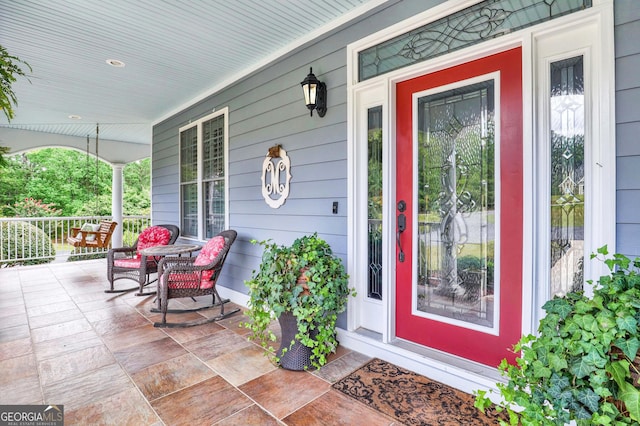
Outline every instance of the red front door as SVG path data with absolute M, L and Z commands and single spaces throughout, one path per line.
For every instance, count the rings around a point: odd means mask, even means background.
M 495 367 L 505 357 L 511 360 L 516 356 L 509 351 L 521 335 L 522 301 L 523 176 L 522 119 L 522 60 L 520 47 L 399 83 L 396 87 L 397 142 L 397 171 L 396 182 L 398 239 L 396 265 L 396 337 Z

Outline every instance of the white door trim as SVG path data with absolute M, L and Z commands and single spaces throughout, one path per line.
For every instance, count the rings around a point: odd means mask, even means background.
M 542 265 L 545 260 L 540 258 L 541 242 L 537 236 L 545 222 L 539 220 L 541 188 L 534 178 L 536 164 L 531 160 L 536 152 L 536 141 L 542 131 L 539 125 L 540 113 L 536 106 L 538 49 L 543 41 L 559 34 L 570 33 L 584 26 L 591 28 L 595 46 L 590 49 L 592 72 L 592 122 L 591 134 L 599 141 L 590 160 L 594 181 L 600 184 L 590 196 L 601 201 L 586 226 L 599 225 L 584 254 L 604 244 L 615 248 L 615 130 L 613 12 L 613 0 L 594 0 L 591 8 L 574 13 L 436 58 L 369 79 L 361 83 L 357 82 L 358 64 L 358 52 L 400 34 L 478 2 L 478 0 L 451 0 L 352 44 L 347 47 L 348 97 L 348 160 L 349 174 L 348 253 L 350 274 L 356 271 L 362 255 L 357 224 L 361 219 L 362 207 L 358 206 L 356 196 L 362 189 L 358 183 L 356 122 L 358 105 L 357 96 L 359 92 L 374 87 L 383 87 L 386 98 L 383 102 L 384 113 L 387 118 L 384 125 L 389 137 L 385 144 L 384 171 L 388 177 L 383 198 L 385 251 L 393 254 L 385 256 L 383 319 L 387 322 L 381 336 L 368 336 L 358 332 L 358 299 L 350 301 L 348 312 L 348 331 L 340 331 L 341 342 L 348 347 L 385 358 L 467 391 L 486 387 L 489 381 L 496 381 L 491 369 L 450 356 L 440 357 L 432 350 L 408 349 L 395 339 L 395 269 L 394 265 L 395 243 L 395 113 L 391 110 L 395 104 L 395 84 L 400 81 L 450 67 L 514 47 L 521 46 L 523 54 L 523 88 L 524 210 L 523 285 L 522 334 L 535 332 L 541 304 L 546 296 L 539 291 L 538 281 L 541 272 L 534 265 Z M 601 271 L 594 267 L 584 273 L 587 279 L 599 275 Z M 357 284 L 352 274 L 352 285 Z

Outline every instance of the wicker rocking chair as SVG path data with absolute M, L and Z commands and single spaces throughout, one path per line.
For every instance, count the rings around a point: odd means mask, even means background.
M 227 317 L 239 311 L 239 308 L 233 309 L 225 313 L 224 304 L 230 301 L 221 299 L 216 289 L 216 283 L 221 271 L 230 248 L 236 238 L 237 234 L 235 230 L 227 230 L 221 232 L 215 237 L 208 241 L 196 258 L 164 257 L 159 264 L 159 275 L 157 297 L 157 308 L 153 308 L 151 312 L 160 312 L 162 316 L 161 322 L 154 323 L 154 327 L 189 327 L 216 321 Z M 196 321 L 179 323 L 166 323 L 166 313 L 183 313 L 199 311 L 210 308 L 220 306 L 220 313 L 216 316 Z M 212 295 L 212 305 L 190 309 L 179 309 L 171 310 L 167 308 L 169 299 Z
M 144 287 L 156 281 L 150 281 L 150 274 L 158 272 L 158 263 L 161 259 L 144 256 L 141 252 L 143 249 L 159 245 L 169 245 L 174 244 L 178 237 L 180 232 L 178 227 L 174 225 L 163 224 L 149 227 L 142 231 L 132 246 L 128 247 L 114 248 L 110 249 L 107 255 L 107 277 L 111 287 L 104 292 L 109 293 L 119 293 L 132 291 L 137 289 L 140 291 L 135 295 L 144 295 L 153 294 L 153 292 L 148 293 L 144 293 Z M 137 282 L 137 286 L 123 289 L 115 289 L 114 282 L 121 279 L 129 279 Z

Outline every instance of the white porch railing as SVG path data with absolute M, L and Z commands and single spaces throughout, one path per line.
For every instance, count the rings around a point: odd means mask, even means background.
M 94 216 L 86 217 L 76 216 L 78 217 L 0 218 L 0 267 L 5 267 L 32 264 L 79 260 L 95 257 L 104 257 L 107 249 L 76 248 L 66 243 L 72 227 L 80 227 L 85 223 L 98 223 L 103 219 L 111 219 L 111 216 Z M 131 245 L 141 230 L 150 225 L 150 216 L 124 216 L 123 221 L 123 245 Z

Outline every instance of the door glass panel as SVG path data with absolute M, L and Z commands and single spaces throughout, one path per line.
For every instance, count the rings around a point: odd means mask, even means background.
M 494 249 L 495 236 L 494 123 L 494 80 L 490 80 L 419 98 L 417 106 L 418 116 L 418 160 L 417 195 L 418 217 L 417 246 L 418 250 L 417 269 L 416 310 L 445 323 L 453 320 L 468 324 L 473 328 L 494 326 Z
M 551 274 L 551 296 L 562 296 L 571 291 L 582 290 L 584 278 L 583 273 L 584 247 L 584 204 L 585 200 L 584 149 L 584 87 L 583 58 L 580 56 L 552 63 L 550 67 L 551 79 L 550 107 L 551 139 Z
M 382 181 L 382 106 L 368 109 L 368 293 L 368 297 L 380 300 L 382 299 Z

